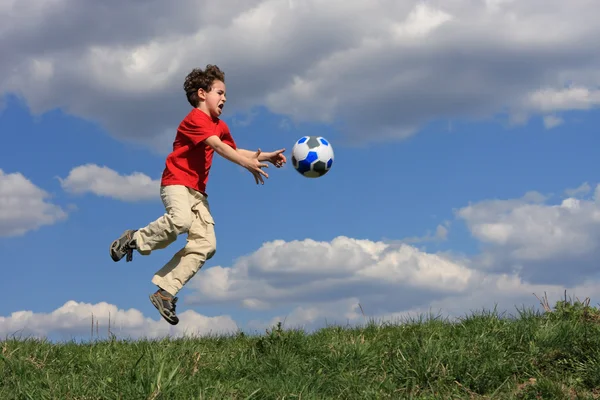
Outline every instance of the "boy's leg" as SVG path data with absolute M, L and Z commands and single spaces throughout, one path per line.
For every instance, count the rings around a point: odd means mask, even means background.
M 112 242 L 110 249 L 111 258 L 116 262 L 120 260 L 127 254 L 127 261 L 132 261 L 132 251 L 136 250 L 143 255 L 149 255 L 151 251 L 164 248 L 176 240 L 178 235 L 188 231 L 192 223 L 193 215 L 190 205 L 194 204 L 187 187 L 179 185 L 162 186 L 160 192 L 161 198 L 165 207 L 166 213 L 143 228 L 136 230 L 126 230 L 119 238 Z
M 194 218 L 189 230 L 186 245 L 181 249 L 154 275 L 152 282 L 162 289 L 149 296 L 152 302 L 166 320 L 172 324 L 177 324 L 178 319 L 175 313 L 175 303 L 177 299 L 176 295 L 181 289 L 216 252 L 216 238 L 213 218 L 210 213 L 210 209 L 206 198 L 200 193 L 193 194 L 198 202 L 192 208 Z

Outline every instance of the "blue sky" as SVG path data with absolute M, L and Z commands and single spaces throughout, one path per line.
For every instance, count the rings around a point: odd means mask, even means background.
M 522 302 L 536 306 L 531 290 L 559 295 L 568 287 L 584 297 L 600 294 L 593 266 L 600 238 L 594 194 L 598 173 L 598 84 L 588 73 L 593 61 L 578 70 L 566 63 L 538 65 L 549 77 L 528 84 L 530 71 L 523 67 L 523 77 L 508 77 L 485 61 L 484 52 L 471 62 L 473 87 L 463 86 L 466 75 L 451 79 L 439 87 L 440 71 L 426 79 L 416 73 L 414 85 L 392 70 L 388 58 L 374 58 L 369 68 L 381 72 L 349 97 L 357 70 L 346 69 L 347 79 L 323 69 L 327 58 L 306 60 L 307 65 L 272 66 L 280 75 L 271 75 L 268 59 L 247 60 L 249 83 L 235 61 L 244 60 L 244 49 L 233 47 L 229 53 L 211 47 L 206 57 L 177 59 L 181 65 L 158 88 L 120 87 L 113 82 L 127 82 L 125 71 L 106 69 L 92 81 L 74 76 L 70 84 L 64 78 L 70 71 L 85 70 L 85 51 L 64 45 L 75 61 L 72 65 L 34 53 L 15 56 L 1 66 L 36 65 L 37 74 L 27 83 L 18 73 L 0 84 L 4 97 L 0 120 L 0 179 L 17 174 L 49 195 L 43 201 L 66 216 L 39 227 L 33 223 L 45 213 L 30 209 L 16 185 L 0 189 L 0 250 L 6 278 L 0 284 L 5 299 L 0 305 L 0 333 L 7 334 L 22 328 L 36 335 L 87 335 L 90 319 L 88 303 L 102 316 L 117 307 L 120 319 L 126 321 L 125 310 L 136 309 L 147 319 L 125 322 L 124 335 L 182 333 L 164 323 L 146 297 L 155 289 L 150 278 L 184 242 L 184 236 L 167 249 L 143 258 L 136 254 L 132 263 L 112 263 L 107 246 L 125 229 L 142 227 L 164 212 L 157 189 L 106 181 L 109 192 L 100 193 L 90 184 L 101 177 L 92 173 L 87 181 L 78 183 L 85 193 L 73 193 L 61 185 L 74 168 L 94 163 L 124 177 L 137 172 L 159 180 L 175 129 L 189 109 L 180 87 L 189 69 L 216 61 L 231 77 L 224 116 L 239 147 L 266 151 L 286 147 L 288 158 L 295 140 L 304 135 L 322 135 L 335 147 L 334 168 L 322 179 L 304 179 L 289 164 L 283 169 L 269 168 L 270 180 L 258 187 L 250 174 L 216 155 L 208 186 L 209 199 L 216 224 L 218 247 L 216 254 L 180 294 L 179 313 L 189 321 L 180 328 L 203 331 L 237 326 L 247 329 L 263 329 L 278 318 L 287 318 L 294 324 L 315 328 L 334 317 L 361 322 L 355 306 L 359 302 L 376 317 L 389 318 L 439 307 L 455 315 L 499 303 L 507 309 Z M 423 39 L 422 69 L 443 68 L 436 60 L 448 52 L 430 43 L 441 38 L 433 35 Z M 458 2 L 453 6 L 432 5 L 454 17 L 453 30 L 467 29 L 470 12 Z M 21 235 L 10 234 L 16 223 L 9 215 L 17 212 L 32 215 Z M 158 61 L 131 79 L 159 76 L 168 69 Z M 77 302 L 65 321 L 51 313 L 71 301 Z M 527 64 L 518 50 L 504 54 L 507 64 Z M 508 3 L 500 14 L 515 12 L 527 19 L 531 11 Z M 417 2 L 398 12 L 399 20 L 419 14 Z M 296 18 L 268 2 L 256 2 L 260 9 Z M 568 44 L 579 32 L 573 15 L 566 23 L 574 33 L 563 38 Z M 559 2 L 551 2 L 549 15 L 564 16 Z M 160 34 L 136 38 L 141 44 L 158 42 Z M 119 199 L 118 192 L 140 193 L 137 200 Z M 399 66 L 410 77 L 414 66 L 399 59 Z M 368 10 L 373 15 L 390 12 L 381 4 Z M 536 47 L 523 25 L 521 41 Z M 564 192 L 587 183 L 587 189 L 568 195 Z M 33 311 L 31 317 L 10 316 L 19 311 Z M 299 75 L 306 81 L 301 91 L 294 82 Z M 95 40 L 82 38 L 81 47 L 92 46 Z M 197 30 L 223 29 L 199 23 Z M 126 32 L 106 48 L 126 41 Z M 512 123 L 523 112 L 530 114 L 526 120 Z M 394 93 L 386 82 L 403 85 Z M 551 58 L 540 45 L 543 62 Z M 335 51 L 335 33 L 327 44 Z M 568 47 L 556 47 L 556 59 Z M 570 9 L 584 11 L 576 0 Z M 558 126 L 547 126 L 553 118 L 559 118 Z M 353 31 L 356 38 L 373 33 Z M 323 15 L 335 15 L 333 4 Z M 203 320 L 224 315 L 232 319 Z M 429 81 L 434 92 L 422 89 Z M 37 81 L 39 92 L 30 90 Z M 578 203 L 563 203 L 567 197 Z

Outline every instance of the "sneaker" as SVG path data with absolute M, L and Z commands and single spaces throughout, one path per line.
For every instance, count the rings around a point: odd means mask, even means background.
M 178 317 L 176 315 L 176 304 L 179 297 L 168 297 L 163 295 L 158 292 L 156 292 L 149 296 L 150 300 L 165 320 L 172 325 L 176 325 L 179 321 Z
M 110 254 L 113 261 L 118 262 L 126 255 L 126 262 L 132 261 L 133 255 L 133 251 L 136 247 L 135 242 L 133 239 L 133 234 L 138 230 L 126 230 L 119 238 L 112 242 L 110 249 Z

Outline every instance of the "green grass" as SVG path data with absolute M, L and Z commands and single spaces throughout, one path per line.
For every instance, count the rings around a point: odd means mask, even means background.
M 585 302 L 560 302 L 544 313 L 522 310 L 512 317 L 504 317 L 492 311 L 475 313 L 452 323 L 436 317 L 393 324 L 368 324 L 359 328 L 328 327 L 310 334 L 298 330 L 275 328 L 262 335 L 250 336 L 240 334 L 220 337 L 130 341 L 111 339 L 101 341 L 56 343 L 27 339 L 10 339 L 0 342 L 0 399 L 171 399 L 433 399 L 465 398 L 470 399 L 593 399 L 600 389 L 600 312 Z

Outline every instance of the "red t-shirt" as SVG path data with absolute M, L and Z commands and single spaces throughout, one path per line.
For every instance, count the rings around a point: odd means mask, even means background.
M 206 195 L 206 187 L 214 153 L 214 149 L 204 143 L 205 139 L 215 134 L 225 143 L 236 149 L 236 145 L 225 122 L 219 119 L 214 119 L 199 109 L 195 108 L 180 122 L 173 145 L 173 151 L 166 157 L 166 165 L 162 175 L 161 185 L 183 185 L 196 190 Z

